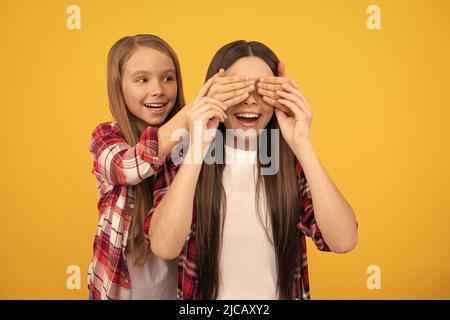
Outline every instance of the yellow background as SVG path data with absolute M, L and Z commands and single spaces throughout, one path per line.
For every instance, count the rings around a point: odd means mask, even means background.
M 209 61 L 220 46 L 237 39 L 258 40 L 270 46 L 287 65 L 288 76 L 300 84 L 314 113 L 312 132 L 313 143 L 321 160 L 338 187 L 353 206 L 359 221 L 359 244 L 351 254 L 341 255 L 317 252 L 308 239 L 312 299 L 450 299 L 450 293 L 450 193 L 450 150 L 449 146 L 450 86 L 450 1 L 403 0 L 387 1 L 346 0 L 340 1 L 208 1 L 32 1 L 2 0 L 0 6 L 0 38 L 1 148 L 0 299 L 87 299 L 87 269 L 92 253 L 92 244 L 97 222 L 97 192 L 88 145 L 91 132 L 98 123 L 110 120 L 106 89 L 106 59 L 109 48 L 122 36 L 140 33 L 154 33 L 168 41 L 180 57 L 187 101 L 193 99 L 202 84 Z M 79 264 L 82 272 L 81 290 L 66 289 L 66 267 Z M 366 9 L 372 3 L 381 7 L 381 30 L 368 31 Z M 66 28 L 67 8 L 72 3 L 81 8 L 81 30 L 70 30 Z M 381 290 L 369 290 L 366 285 L 368 265 L 378 265 L 381 269 Z

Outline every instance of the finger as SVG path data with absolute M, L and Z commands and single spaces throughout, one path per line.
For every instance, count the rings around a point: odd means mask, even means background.
M 293 94 L 285 92 L 286 91 L 277 91 L 276 94 L 280 96 L 280 97 L 291 101 L 299 107 L 300 107 L 300 109 L 307 114 L 311 114 L 310 110 L 304 106 L 304 104 L 301 99 L 297 96 Z
M 221 78 L 225 76 L 225 70 L 222 68 L 220 68 L 218 72 L 211 77 L 212 78 L 216 79 L 217 78 Z
M 293 80 L 288 83 L 286 83 L 282 85 L 283 90 L 284 90 L 296 96 L 301 100 L 301 104 L 306 107 L 307 110 L 311 111 L 309 108 L 308 104 L 306 101 L 306 100 L 302 94 L 301 90 L 299 88 L 295 88 L 293 84 Z
M 302 103 L 301 99 L 297 96 L 291 93 L 285 91 L 279 90 L 277 90 L 275 94 L 283 98 L 291 101 L 299 105 Z
M 227 106 L 227 105 L 222 102 L 214 98 L 206 97 L 204 99 L 203 97 L 202 105 L 208 104 L 212 104 L 216 105 L 222 109 L 226 111 L 228 107 Z
M 303 105 L 310 113 L 312 116 L 312 111 L 303 93 L 300 89 L 297 89 L 299 94 L 299 96 L 303 103 Z
M 281 77 L 286 77 L 286 67 L 284 63 L 285 62 L 279 61 L 277 70 L 278 72 L 278 76 Z
M 214 118 L 216 118 L 223 122 L 225 121 L 225 118 L 223 114 L 219 111 L 215 109 L 211 109 L 204 111 L 201 115 L 201 117 L 205 120 L 210 120 Z
M 197 114 L 195 119 L 198 121 L 208 122 L 210 119 L 215 118 L 222 122 L 226 120 L 225 119 L 223 115 L 217 110 L 211 109 L 207 109 L 209 110 L 206 110 L 201 113 Z
M 268 104 L 274 107 L 275 108 L 279 109 L 284 112 L 288 113 L 291 112 L 290 109 L 278 103 L 278 101 L 269 97 L 265 96 L 263 96 L 263 100 Z
M 250 93 L 250 92 L 254 91 L 255 87 L 252 85 L 242 89 L 220 94 L 217 94 L 215 98 L 220 101 L 226 101 L 235 97 L 241 96 L 242 95 L 246 93 Z
M 282 85 L 280 84 L 270 84 L 262 82 L 258 82 L 257 87 L 260 88 L 268 90 L 270 90 L 274 91 L 282 89 Z
M 288 92 L 296 96 L 300 99 L 301 103 L 299 105 L 309 113 L 312 114 L 312 112 L 310 108 L 308 103 L 307 103 L 306 99 L 300 90 L 300 89 L 295 88 L 291 83 L 287 83 L 282 85 L 282 88 Z
M 229 76 L 219 77 L 215 78 L 215 83 L 220 84 L 226 84 L 236 82 L 241 82 L 250 80 L 252 79 L 248 76 L 241 75 L 237 75 L 235 76 Z
M 293 80 L 291 80 L 291 84 L 297 89 L 299 89 L 299 87 L 297 83 Z
M 214 79 L 218 77 L 223 77 L 224 75 L 224 69 L 220 69 L 219 72 L 218 72 L 209 79 L 205 83 L 201 89 L 195 101 L 198 102 L 202 97 L 206 96 L 209 90 L 213 84 L 214 83 Z
M 294 114 L 296 118 L 301 117 L 305 115 L 304 111 L 297 105 L 291 101 L 286 99 L 278 99 L 278 102 L 283 105 L 289 108 Z
M 299 89 L 294 87 L 291 80 L 288 82 L 281 85 L 282 89 L 283 89 L 288 92 L 295 95 L 295 96 L 300 97 L 301 95 L 300 91 Z
M 252 86 L 254 86 L 254 81 L 252 80 L 248 80 L 246 81 L 237 82 L 226 84 L 217 84 L 216 92 L 223 93 L 233 91 Z
M 261 96 L 266 96 L 276 100 L 277 99 L 280 97 L 276 94 L 276 92 L 269 90 L 267 90 L 259 88 L 257 91 Z M 279 91 L 280 90 L 276 91 L 279 92 Z
M 249 94 L 248 92 L 236 97 L 235 97 L 224 102 L 225 105 L 229 108 L 240 103 L 246 99 L 248 98 Z
M 281 109 L 275 109 L 274 111 L 276 115 L 277 119 L 279 123 L 285 121 L 288 117 L 285 112 L 281 111 Z
M 289 82 L 289 79 L 288 79 L 284 77 L 265 77 L 259 79 L 259 83 L 266 83 L 270 84 L 281 85 L 281 84 Z
M 223 117 L 225 119 L 227 118 L 227 114 L 221 109 L 217 106 L 213 104 L 208 104 L 202 107 L 202 108 L 198 110 L 198 114 L 200 114 L 208 111 L 209 110 L 214 110 L 220 113 Z
M 206 83 L 204 84 L 199 93 L 195 101 L 198 102 L 201 98 L 205 96 L 212 85 L 214 81 L 214 77 L 213 77 L 209 79 L 208 79 Z
M 296 104 L 302 111 L 308 115 L 312 115 L 312 113 L 310 109 L 306 106 L 300 98 L 290 93 L 289 93 L 282 91 L 277 91 L 277 94 L 281 97 L 287 100 L 289 100 Z
M 282 88 L 287 91 L 299 97 L 305 105 L 309 107 L 309 106 L 304 95 L 302 91 L 295 82 L 294 80 L 289 81 L 289 82 L 282 85 Z
M 222 114 L 225 119 L 227 118 L 227 116 L 223 109 L 220 107 L 216 105 L 211 103 L 208 103 L 199 108 L 197 112 L 199 113 L 199 114 L 204 112 L 208 110 L 216 110 Z

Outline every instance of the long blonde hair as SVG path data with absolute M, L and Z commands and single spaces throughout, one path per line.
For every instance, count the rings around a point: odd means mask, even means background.
M 142 133 L 139 129 L 136 123 L 136 118 L 129 110 L 126 105 L 122 89 L 122 77 L 124 69 L 124 65 L 138 47 L 149 47 L 158 50 L 172 59 L 175 67 L 177 86 L 177 96 L 175 104 L 166 121 L 172 118 L 185 104 L 179 61 L 173 49 L 162 39 L 157 36 L 148 34 L 140 34 L 133 36 L 129 36 L 122 38 L 113 45 L 109 52 L 107 70 L 107 84 L 110 110 L 128 144 L 134 146 L 139 142 Z M 153 201 L 152 192 L 154 181 L 153 176 L 132 187 L 134 192 L 134 206 L 130 229 L 128 235 L 127 251 L 131 252 L 133 263 L 137 265 L 143 265 L 148 257 L 149 251 L 149 246 L 145 244 L 145 238 L 143 232 L 143 224 Z

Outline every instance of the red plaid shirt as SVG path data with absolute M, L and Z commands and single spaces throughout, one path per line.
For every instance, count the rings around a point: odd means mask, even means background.
M 298 196 L 299 206 L 303 208 L 305 214 L 300 217 L 297 226 L 300 231 L 298 240 L 300 247 L 293 283 L 292 299 L 300 300 L 298 299 L 306 300 L 310 299 L 309 283 L 306 244 L 305 235 L 312 238 L 317 248 L 322 251 L 330 251 L 322 236 L 315 219 L 310 190 L 301 166 L 297 160 L 296 165 L 296 170 L 299 186 L 299 194 Z M 178 283 L 177 298 L 183 300 L 198 299 L 198 281 L 196 269 L 196 217 L 194 208 L 190 233 L 180 254 L 178 265 Z M 170 185 L 174 179 L 179 167 L 174 164 L 168 160 L 157 174 L 155 181 L 154 192 L 154 204 L 145 222 L 145 235 L 148 242 L 148 232 L 154 210 L 162 200 Z
M 141 135 L 140 142 L 133 146 L 128 145 L 118 125 L 114 123 L 108 122 L 97 126 L 92 135 L 89 148 L 94 160 L 92 172 L 97 180 L 100 199 L 98 203 L 99 215 L 99 220 L 93 247 L 94 252 L 92 262 L 89 267 L 88 280 L 89 291 L 93 299 L 130 299 L 130 279 L 125 258 L 125 251 L 134 203 L 134 196 L 132 186 L 138 184 L 148 177 L 152 175 L 160 168 L 162 161 L 157 157 L 158 151 L 158 128 L 149 127 Z

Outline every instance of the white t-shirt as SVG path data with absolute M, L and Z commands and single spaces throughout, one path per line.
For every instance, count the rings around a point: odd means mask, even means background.
M 237 149 L 225 146 L 226 164 L 223 174 L 223 184 L 226 196 L 226 210 L 221 251 L 219 264 L 221 280 L 217 299 L 224 299 L 229 300 L 233 299 L 240 300 L 254 299 L 261 300 L 277 300 L 277 275 L 275 250 L 267 235 L 263 224 L 266 220 L 267 212 L 264 194 L 260 195 L 260 211 L 262 218 L 258 217 L 255 194 L 256 190 L 257 165 L 256 164 L 257 152 Z M 271 226 L 269 221 L 267 230 L 272 234 Z
M 143 266 L 136 266 L 132 264 L 132 257 L 130 253 L 125 256 L 130 277 L 131 295 L 130 300 L 176 300 L 177 284 L 177 259 L 168 261 L 160 258 L 151 253 Z

